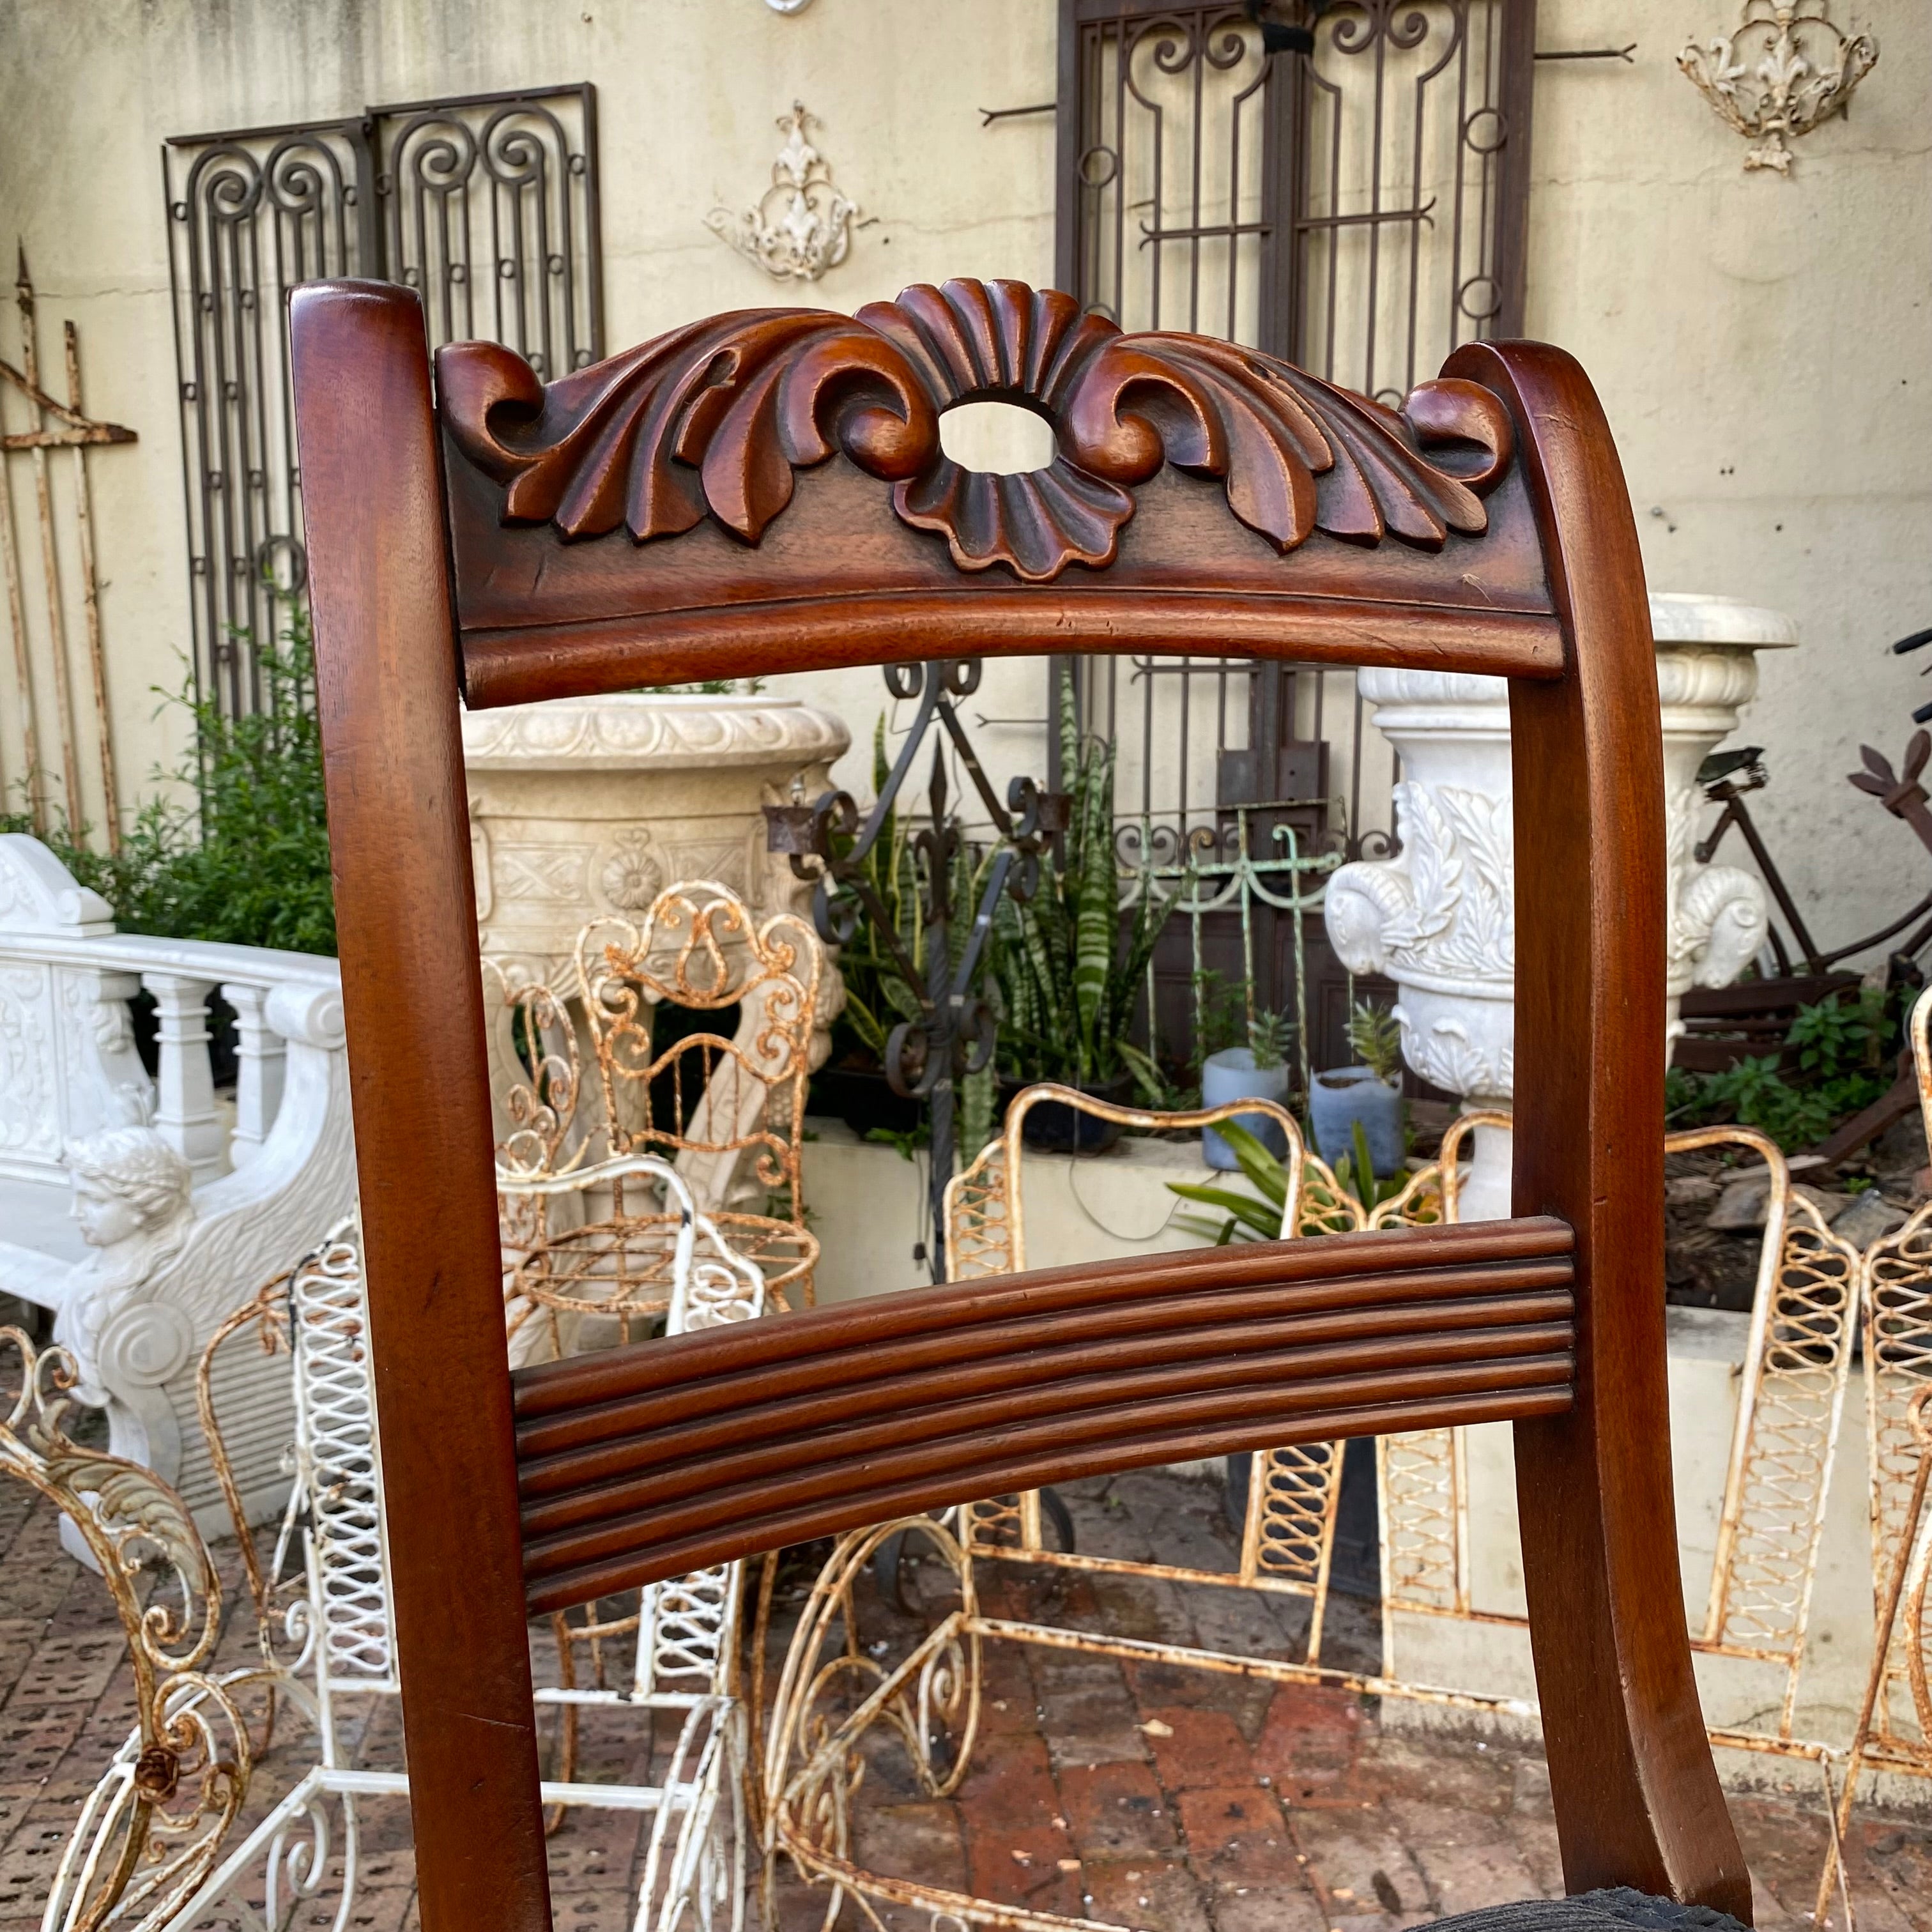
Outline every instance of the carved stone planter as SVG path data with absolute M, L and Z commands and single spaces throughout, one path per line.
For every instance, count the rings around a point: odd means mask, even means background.
M 850 745 L 849 730 L 836 714 L 800 700 L 760 697 L 627 694 L 466 713 L 463 722 L 482 950 L 510 967 L 560 988 L 569 982 L 577 934 L 594 916 L 641 914 L 664 886 L 682 879 L 711 879 L 731 888 L 764 915 L 801 902 L 786 859 L 767 854 L 763 804 L 789 800 L 796 783 L 808 800 L 828 788 L 830 765 Z
M 1514 834 L 1507 683 L 1503 679 L 1448 673 L 1367 669 L 1359 674 L 1363 694 L 1377 706 L 1375 724 L 1400 753 L 1404 776 L 1396 792 L 1402 850 L 1394 860 L 1346 866 L 1331 879 L 1324 901 L 1330 938 L 1351 972 L 1386 972 L 1398 982 L 1404 1058 L 1420 1077 L 1462 1097 L 1467 1108 L 1508 1108 L 1513 1087 L 1514 926 Z M 1721 986 L 1737 978 L 1764 941 L 1766 918 L 1762 887 L 1751 874 L 1694 860 L 1701 796 L 1694 778 L 1701 761 L 1732 728 L 1756 688 L 1756 650 L 1794 645 L 1796 629 L 1783 614 L 1715 597 L 1658 593 L 1650 598 L 1661 703 L 1669 866 L 1666 1049 L 1680 1030 L 1678 1004 L 1690 986 Z M 1504 1216 L 1510 1212 L 1508 1136 L 1479 1128 L 1472 1175 L 1461 1196 L 1465 1219 Z

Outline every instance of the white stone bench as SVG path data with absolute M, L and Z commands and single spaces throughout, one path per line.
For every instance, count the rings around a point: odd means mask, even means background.
M 355 1174 L 338 970 L 334 960 L 309 955 L 117 933 L 110 908 L 31 837 L 0 835 L 0 1290 L 53 1311 L 58 1336 L 76 1354 L 83 1398 L 106 1408 L 113 1450 L 154 1469 L 180 1491 L 207 1532 L 226 1521 L 196 1414 L 195 1364 L 217 1324 L 271 1276 L 297 1260 L 355 1204 Z M 294 1423 L 287 1358 L 232 1351 L 218 1393 L 249 1515 L 258 1521 L 279 1510 L 290 1486 L 280 1462 Z M 231 1106 L 214 1087 L 206 1003 L 217 991 L 236 1016 L 237 1078 Z M 158 1022 L 158 1076 L 150 1078 L 138 1054 L 128 1003 L 144 989 L 154 997 Z

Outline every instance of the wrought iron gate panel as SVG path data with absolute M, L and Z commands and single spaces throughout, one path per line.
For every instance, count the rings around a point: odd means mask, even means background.
M 422 295 L 432 344 L 482 336 L 514 346 L 546 381 L 587 365 L 602 355 L 602 301 L 594 89 L 589 85 L 544 96 L 514 92 L 374 110 L 385 166 L 378 182 L 386 212 L 386 274 Z M 472 268 L 488 268 L 488 296 L 479 300 Z M 560 108 L 576 121 L 573 134 Z
M 1195 328 L 1282 355 L 1330 379 L 1396 402 L 1461 341 L 1520 326 L 1534 0 L 1358 0 L 1315 21 L 1312 56 L 1264 52 L 1260 27 L 1239 3 L 1167 4 L 1159 0 L 1061 0 L 1056 280 L 1126 328 Z M 1378 854 L 1394 845 L 1394 754 L 1371 728 L 1352 671 L 1206 656 L 1070 660 L 1084 721 L 1118 746 L 1118 808 L 1125 862 L 1173 868 L 1186 853 L 1232 866 L 1242 837 L 1249 862 L 1278 861 L 1290 829 L 1302 854 Z M 1214 914 L 1202 924 L 1202 958 L 1232 982 L 1246 976 L 1250 946 L 1258 1006 L 1293 1010 L 1297 958 L 1292 920 L 1260 904 L 1252 918 Z M 1311 1047 L 1322 1064 L 1340 1052 L 1347 990 L 1316 919 L 1305 922 Z M 1156 964 L 1155 1032 L 1164 1043 L 1191 1040 L 1192 935 L 1172 930 Z
M 374 167 L 366 122 L 350 120 L 173 143 L 164 149 L 182 434 L 184 479 L 197 689 L 236 713 L 259 710 L 262 698 L 254 640 L 280 632 L 285 596 L 299 592 L 304 577 L 283 309 L 286 290 L 303 279 L 379 272 L 374 225 Z
M 589 85 L 372 108 L 356 118 L 170 140 L 162 150 L 178 369 L 196 690 L 236 715 L 264 704 L 259 644 L 279 636 L 307 579 L 286 358 L 286 296 L 302 281 L 339 274 L 401 280 L 422 293 L 431 345 L 480 333 L 516 346 L 546 378 L 589 364 L 602 353 L 602 301 L 594 88 Z

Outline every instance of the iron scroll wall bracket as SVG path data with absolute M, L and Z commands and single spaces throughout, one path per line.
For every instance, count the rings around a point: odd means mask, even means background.
M 886 1038 L 884 1070 L 894 1093 L 926 1104 L 929 1150 L 928 1265 L 935 1282 L 946 1276 L 944 1192 L 956 1163 L 958 1081 L 989 1066 L 997 1045 L 996 1016 L 980 990 L 998 903 L 1004 894 L 1024 903 L 1037 888 L 1040 858 L 1050 838 L 1066 829 L 1068 795 L 1042 790 L 1030 776 L 1015 777 L 1003 804 L 960 722 L 956 702 L 976 692 L 982 674 L 980 659 L 961 657 L 883 667 L 891 696 L 919 706 L 885 783 L 864 818 L 849 793 L 826 792 L 814 802 L 765 806 L 768 850 L 788 854 L 795 876 L 815 882 L 812 917 L 820 938 L 830 947 L 850 945 L 862 918 L 871 922 L 918 1012 L 896 1025 Z M 871 880 L 868 865 L 924 746 L 936 730 L 928 791 L 929 823 L 911 842 L 918 872 L 926 956 L 922 964 L 908 947 Z M 955 957 L 952 928 L 964 910 L 954 904 L 952 872 L 962 842 L 949 815 L 944 746 L 950 740 L 1000 844 L 971 911 L 972 923 Z

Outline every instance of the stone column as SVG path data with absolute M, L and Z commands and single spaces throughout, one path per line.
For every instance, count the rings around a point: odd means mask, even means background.
M 1333 876 L 1325 897 L 1327 926 L 1338 955 L 1352 973 L 1386 973 L 1398 982 L 1404 1058 L 1420 1077 L 1461 1096 L 1466 1110 L 1508 1108 L 1513 1090 L 1514 931 L 1514 827 L 1507 684 L 1502 678 L 1413 670 L 1365 669 L 1359 674 L 1362 694 L 1376 706 L 1376 724 L 1400 755 L 1403 776 L 1395 792 L 1401 851 L 1391 860 L 1351 863 Z M 1767 929 L 1763 887 L 1752 874 L 1694 860 L 1702 797 L 1694 778 L 1702 760 L 1732 729 L 1756 688 L 1756 651 L 1796 644 L 1795 626 L 1783 614 L 1708 596 L 1657 593 L 1650 598 L 1661 706 L 1668 850 L 1668 1017 L 1664 1051 L 1682 1030 L 1678 1006 L 1690 986 L 1730 984 L 1757 953 Z M 1501 1218 L 1510 1211 L 1508 1136 L 1480 1129 L 1460 1208 L 1464 1219 Z

